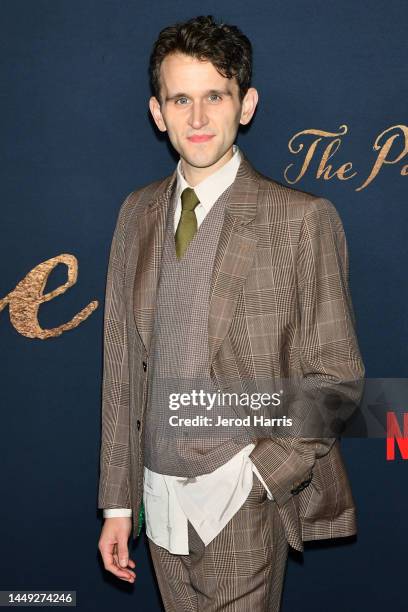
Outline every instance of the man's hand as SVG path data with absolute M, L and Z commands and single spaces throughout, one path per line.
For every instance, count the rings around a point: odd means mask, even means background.
M 128 581 L 133 583 L 136 577 L 135 572 L 128 568 L 135 568 L 135 564 L 133 560 L 129 558 L 128 545 L 128 541 L 131 531 L 132 525 L 132 521 L 130 517 L 112 517 L 105 519 L 100 538 L 98 544 L 98 548 L 102 556 L 105 569 L 109 571 L 122 580 Z

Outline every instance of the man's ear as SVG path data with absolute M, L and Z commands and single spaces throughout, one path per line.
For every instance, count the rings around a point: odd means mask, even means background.
M 164 132 L 168 130 L 167 129 L 162 116 L 159 102 L 155 96 L 152 96 L 149 100 L 149 108 L 155 122 L 160 131 Z
M 242 107 L 240 121 L 241 124 L 244 125 L 248 124 L 251 120 L 256 108 L 258 101 L 258 92 L 254 87 L 250 87 L 246 93 L 243 99 L 242 103 Z

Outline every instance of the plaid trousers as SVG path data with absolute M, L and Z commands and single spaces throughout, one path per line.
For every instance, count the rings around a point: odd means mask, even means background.
M 268 499 L 265 489 L 254 473 L 253 487 L 245 502 L 224 528 L 206 547 L 192 525 L 188 523 L 189 555 L 172 554 L 149 539 L 149 546 L 161 595 L 166 612 L 279 612 L 288 551 L 288 545 L 276 503 Z

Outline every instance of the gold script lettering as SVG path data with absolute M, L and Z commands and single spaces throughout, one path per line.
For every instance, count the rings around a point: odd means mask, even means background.
M 301 169 L 298 175 L 294 180 L 290 180 L 287 173 L 294 164 L 289 164 L 284 171 L 285 178 L 288 183 L 293 184 L 297 182 L 303 177 L 309 166 L 318 145 L 322 138 L 333 138 L 345 135 L 348 129 L 346 125 L 341 125 L 337 133 L 314 129 L 307 129 L 297 133 L 292 137 L 288 144 L 289 151 L 294 154 L 300 153 L 303 149 L 303 143 L 300 142 L 297 148 L 294 144 L 295 139 L 301 136 L 310 134 L 319 137 L 312 141 L 307 151 Z M 341 143 L 341 139 L 337 138 L 326 147 L 319 165 L 317 176 L 318 179 L 323 174 L 323 179 L 328 180 L 336 176 L 341 180 L 347 180 L 356 175 L 356 172 L 349 176 L 345 176 L 346 172 L 350 171 L 352 167 L 352 163 L 348 162 L 335 171 L 330 175 L 332 169 L 331 165 L 326 166 L 327 161 L 336 153 Z M 337 145 L 333 152 L 332 149 L 334 145 Z
M 385 130 L 377 137 L 373 146 L 373 150 L 380 151 L 370 174 L 364 183 L 360 187 L 356 188 L 356 192 L 365 188 L 377 175 L 383 164 L 394 164 L 401 160 L 408 152 L 408 127 L 404 125 L 395 125 Z M 388 132 L 395 129 L 399 129 L 402 131 L 404 138 L 404 146 L 402 151 L 394 160 L 388 160 L 387 155 L 391 148 L 394 142 L 401 134 L 397 133 L 389 137 L 381 147 L 380 142 L 381 138 Z M 404 166 L 401 171 L 402 176 L 407 176 L 407 166 Z
M 98 306 L 98 301 L 92 301 L 69 321 L 57 327 L 50 329 L 42 329 L 38 321 L 38 312 L 40 305 L 44 302 L 49 301 L 61 294 L 77 282 L 78 265 L 76 257 L 70 254 L 61 254 L 38 265 L 26 275 L 8 295 L 0 301 L 0 313 L 8 303 L 10 320 L 15 329 L 22 335 L 27 337 L 44 339 L 61 335 L 65 331 L 75 328 L 88 317 Z M 42 294 L 51 271 L 60 263 L 66 264 L 68 271 L 68 280 L 63 284 L 47 294 Z
M 336 138 L 327 146 L 322 156 L 317 172 L 316 178 L 320 178 L 323 173 L 323 179 L 328 180 L 336 176 L 341 180 L 346 180 L 358 174 L 355 172 L 351 175 L 347 177 L 345 175 L 352 167 L 352 162 L 347 162 L 341 166 L 330 175 L 330 172 L 332 168 L 332 164 L 326 165 L 328 160 L 336 153 L 341 143 L 341 138 Z M 333 146 L 337 147 L 332 151 Z

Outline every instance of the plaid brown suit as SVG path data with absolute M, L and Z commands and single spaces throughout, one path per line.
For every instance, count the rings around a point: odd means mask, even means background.
M 231 190 L 216 255 L 210 290 L 208 329 L 211 374 L 220 390 L 236 388 L 240 381 L 262 382 L 267 378 L 303 378 L 312 388 L 315 383 L 341 389 L 355 403 L 360 397 L 364 370 L 354 329 L 354 316 L 348 288 L 348 254 L 343 228 L 334 206 L 327 200 L 280 184 L 256 171 L 241 151 L 243 158 Z M 131 193 L 121 206 L 112 242 L 107 278 L 104 325 L 104 360 L 102 414 L 102 435 L 98 508 L 132 507 L 133 512 L 133 538 L 138 536 L 137 519 L 142 498 L 143 482 L 143 431 L 150 343 L 154 321 L 155 301 L 168 206 L 176 180 L 176 170 L 172 175 Z M 288 543 L 298 550 L 303 550 L 303 541 L 353 535 L 356 531 L 355 505 L 336 437 L 316 438 L 295 435 L 265 438 L 258 441 L 251 457 L 273 494 Z M 302 433 L 301 418 L 294 431 Z

